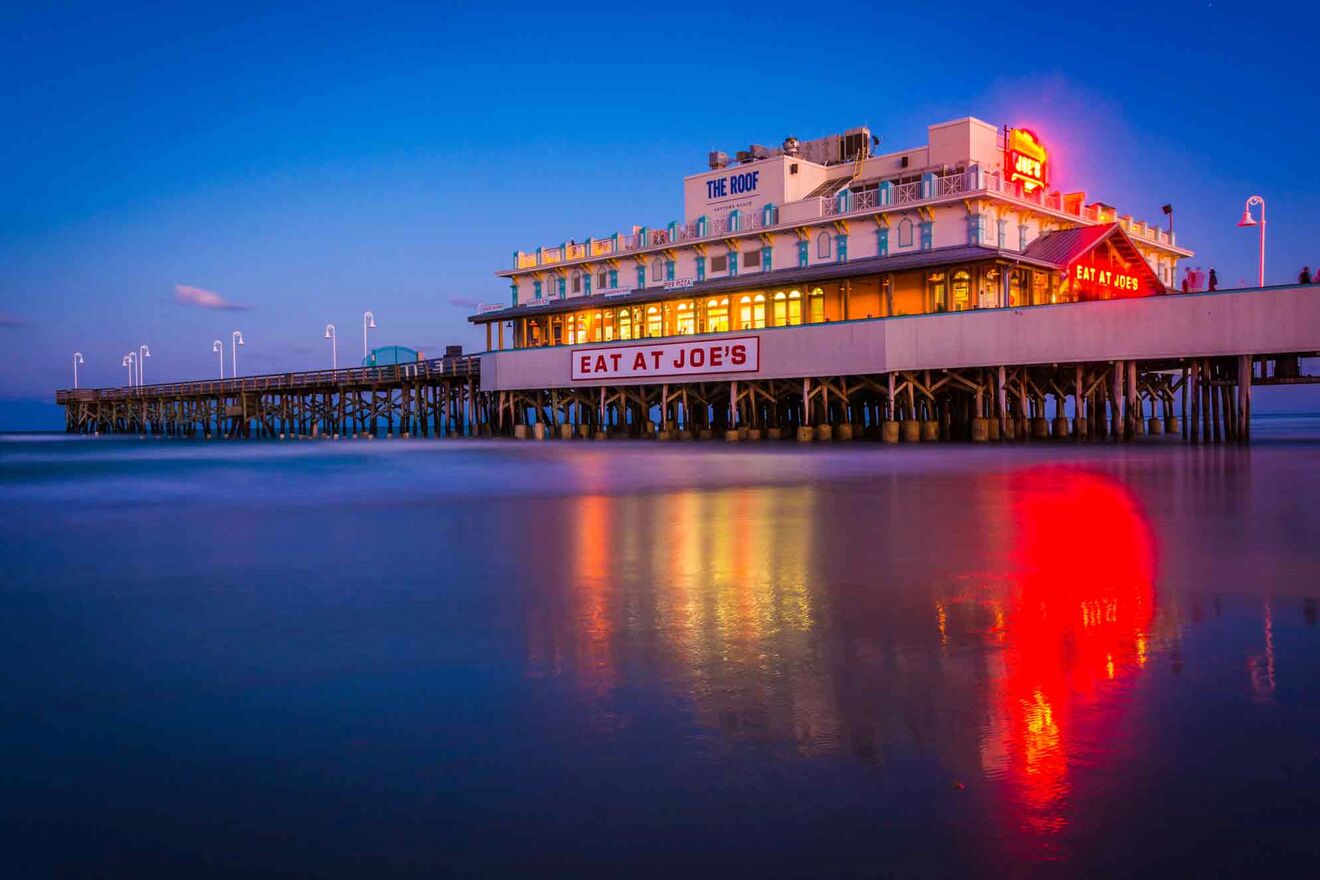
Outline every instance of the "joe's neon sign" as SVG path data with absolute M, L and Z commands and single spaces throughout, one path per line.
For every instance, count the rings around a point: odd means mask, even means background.
M 1008 182 L 1020 182 L 1025 192 L 1032 192 L 1037 188 L 1048 184 L 1048 153 L 1037 139 L 1034 133 L 1026 129 L 1011 129 L 1008 134 L 1005 158 L 1005 170 Z

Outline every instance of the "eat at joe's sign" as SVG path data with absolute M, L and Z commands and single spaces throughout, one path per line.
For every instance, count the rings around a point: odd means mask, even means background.
M 602 379 L 630 379 L 723 373 L 756 372 L 759 368 L 759 340 L 757 336 L 687 342 L 646 343 L 580 349 L 572 351 L 572 381 Z

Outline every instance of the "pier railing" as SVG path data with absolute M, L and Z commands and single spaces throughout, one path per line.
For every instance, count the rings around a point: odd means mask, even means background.
M 716 238 L 782 225 L 791 226 L 824 218 L 882 210 L 977 194 L 993 194 L 1094 223 L 1119 222 L 1130 235 L 1167 248 L 1176 245 L 1171 232 L 1097 206 L 1072 204 L 1059 193 L 1037 189 L 1028 193 L 1017 183 L 1005 181 L 1000 174 L 974 168 L 934 175 L 929 185 L 916 181 L 893 184 L 888 200 L 882 201 L 875 189 L 828 196 L 815 196 L 769 208 L 767 213 L 759 210 L 697 222 L 651 228 L 635 227 L 633 232 L 514 254 L 513 269 L 522 269 L 556 265 L 670 246 L 682 242 Z
M 56 392 L 57 405 L 77 401 L 112 400 L 146 397 L 179 397 L 229 395 L 247 392 L 289 391 L 320 387 L 364 387 L 418 380 L 479 377 L 479 357 L 474 355 L 445 357 L 398 364 L 327 370 L 279 373 L 231 378 L 94 389 L 64 389 Z

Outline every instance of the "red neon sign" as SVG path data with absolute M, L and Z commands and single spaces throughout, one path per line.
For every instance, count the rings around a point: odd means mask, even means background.
M 1037 188 L 1048 185 L 1048 153 L 1032 131 L 1025 129 L 1012 129 L 1008 132 L 1005 155 L 1005 169 L 1006 179 L 1010 182 L 1020 182 L 1025 192 L 1031 192 Z

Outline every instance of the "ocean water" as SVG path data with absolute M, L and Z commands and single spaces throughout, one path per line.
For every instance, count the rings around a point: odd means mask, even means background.
M 6 876 L 92 875 L 969 877 L 974 876 L 1314 876 L 1320 845 L 1320 418 L 1261 417 L 1252 448 L 1186 449 L 1179 444 L 890 447 L 861 442 L 835 446 L 437 441 L 197 442 L 28 435 L 0 436 L 0 805 Z

